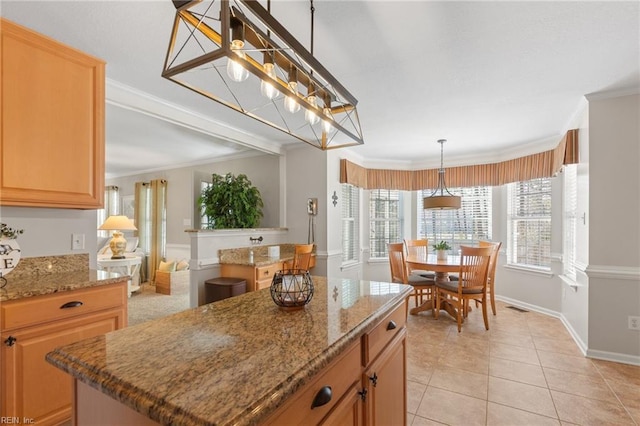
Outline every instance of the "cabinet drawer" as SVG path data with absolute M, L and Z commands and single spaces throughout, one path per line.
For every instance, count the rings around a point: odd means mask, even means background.
M 0 308 L 3 330 L 13 329 L 71 317 L 114 307 L 127 306 L 127 280 L 121 283 L 65 292 L 52 295 L 39 296 L 12 301 L 3 302 Z
M 405 301 L 399 305 L 373 329 L 369 333 L 365 335 L 364 341 L 365 349 L 364 353 L 363 366 L 374 360 L 377 356 L 398 332 L 405 326 L 407 315 L 407 306 Z
M 282 263 L 276 263 L 268 266 L 258 267 L 256 269 L 256 282 L 269 280 L 269 283 L 277 271 L 282 270 Z
M 319 423 L 343 397 L 347 391 L 359 381 L 361 372 L 360 360 L 361 356 L 361 347 L 359 339 L 349 348 L 345 350 L 344 355 L 327 366 L 319 375 L 290 398 L 288 402 L 271 417 L 267 421 L 267 425 L 280 425 L 284 424 L 291 425 L 297 424 L 314 425 Z M 313 408 L 312 404 L 317 394 L 325 387 L 331 387 L 331 399 L 326 404 Z
M 256 291 L 259 290 L 270 287 L 272 282 L 272 279 L 268 279 L 266 280 L 256 281 L 255 289 Z

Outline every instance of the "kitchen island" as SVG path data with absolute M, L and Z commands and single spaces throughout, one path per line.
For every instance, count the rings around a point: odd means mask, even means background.
M 74 411 L 76 424 L 110 424 L 126 421 L 142 424 L 203 425 L 277 423 L 283 418 L 293 422 L 317 423 L 333 415 L 370 422 L 382 411 L 404 423 L 406 419 L 406 333 L 407 297 L 411 292 L 411 287 L 399 284 L 314 277 L 315 296 L 303 310 L 283 311 L 273 303 L 268 288 L 205 305 L 163 318 L 59 348 L 47 355 L 47 361 L 75 377 L 76 405 Z M 375 406 L 376 396 L 387 400 Z

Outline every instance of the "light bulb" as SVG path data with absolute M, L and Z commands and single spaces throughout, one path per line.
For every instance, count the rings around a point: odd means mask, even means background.
M 306 109 L 305 114 L 305 119 L 310 125 L 314 125 L 318 123 L 320 119 L 317 114 L 313 110 L 309 109 Z M 314 107 L 316 106 L 316 96 L 312 95 L 311 95 L 307 97 L 307 99 L 308 103 Z
M 334 129 L 330 121 L 326 119 L 323 119 L 322 124 L 323 131 L 328 134 L 329 133 L 331 133 Z M 323 110 L 323 115 L 330 118 L 331 116 L 331 112 L 330 108 L 326 107 Z
M 295 96 L 296 98 L 298 93 L 297 90 L 297 82 L 293 81 L 289 82 L 289 86 L 291 93 L 285 97 L 284 104 L 286 110 L 290 113 L 294 114 L 300 110 L 300 106 L 295 100 Z
M 277 96 L 278 92 L 277 90 L 270 81 L 261 80 L 261 94 L 269 99 L 273 99 Z M 267 75 L 275 80 L 276 75 L 273 63 L 265 62 L 264 65 L 264 70 Z
M 245 69 L 242 65 L 237 62 L 230 57 L 229 58 L 227 64 L 227 74 L 230 79 L 235 82 L 242 82 L 246 80 L 249 76 L 249 71 Z M 241 50 L 244 46 L 244 42 L 241 40 L 233 40 L 232 43 L 231 48 L 234 54 L 241 58 L 246 58 L 246 54 Z

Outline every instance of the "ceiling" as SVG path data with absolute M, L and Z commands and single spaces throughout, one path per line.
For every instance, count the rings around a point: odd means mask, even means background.
M 420 168 L 439 164 L 440 147 L 435 141 L 445 137 L 445 162 L 449 165 L 482 159 L 497 161 L 506 155 L 536 146 L 539 150 L 554 147 L 583 103 L 584 95 L 603 92 L 638 93 L 640 86 L 640 2 L 625 2 L 419 1 L 339 1 L 315 0 L 314 56 L 357 98 L 365 145 L 348 149 L 370 167 Z M 107 177 L 112 177 L 211 161 L 260 151 L 279 154 L 301 142 L 160 77 L 175 11 L 171 1 L 0 1 L 0 15 L 107 61 L 107 107 L 106 111 Z M 309 2 L 300 0 L 273 0 L 270 11 L 304 45 L 309 47 L 310 31 Z

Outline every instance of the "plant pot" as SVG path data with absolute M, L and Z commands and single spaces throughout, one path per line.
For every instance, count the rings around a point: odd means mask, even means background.
M 437 259 L 440 260 L 447 260 L 447 250 L 437 250 Z

